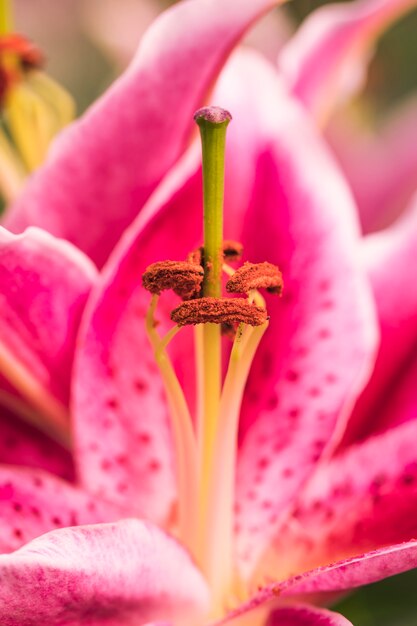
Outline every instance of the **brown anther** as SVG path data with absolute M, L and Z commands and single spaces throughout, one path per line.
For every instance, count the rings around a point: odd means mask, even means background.
M 21 35 L 12 33 L 0 37 L 0 107 L 3 106 L 7 92 L 12 85 L 19 82 L 22 78 L 22 74 L 29 70 L 41 67 L 44 61 L 43 55 L 40 49 L 35 46 L 32 42 Z M 8 63 L 6 58 L 10 56 L 15 57 L 18 63 Z
M 235 339 L 236 333 L 236 326 L 230 323 L 222 322 L 221 327 L 221 332 L 222 336 L 224 336 L 233 341 Z
M 171 312 L 171 319 L 180 326 L 189 325 L 194 325 L 204 323 L 227 324 L 235 324 L 242 323 L 257 326 L 261 325 L 268 319 L 266 311 L 262 308 L 253 304 L 249 304 L 246 300 L 237 298 L 222 298 L 205 297 L 194 300 L 184 302 Z
M 239 242 L 232 240 L 225 240 L 223 243 L 223 252 L 225 260 L 232 262 L 240 260 L 242 256 L 243 252 L 243 245 Z
M 0 38 L 0 53 L 9 52 L 16 54 L 24 69 L 39 68 L 44 64 L 44 57 L 42 51 L 35 44 L 25 37 L 17 33 L 10 33 L 12 34 L 5 35 Z
M 282 275 L 277 266 L 267 262 L 255 264 L 247 262 L 241 267 L 240 267 L 228 281 L 226 285 L 226 290 L 230 293 L 248 293 L 252 290 L 263 288 L 267 289 L 268 292 L 280 295 L 282 293 L 283 285 Z
M 190 252 L 187 256 L 187 262 L 193 264 L 202 266 L 203 264 L 203 247 L 201 246 L 197 248 L 196 248 Z
M 240 260 L 243 252 L 243 248 L 242 244 L 236 241 L 230 240 L 225 240 L 223 243 L 223 253 L 225 260 L 231 262 Z M 202 265 L 203 265 L 204 259 L 204 250 L 202 246 L 195 249 L 187 255 L 187 262 Z
M 159 294 L 165 290 L 171 289 L 178 295 L 185 300 L 195 297 L 199 294 L 204 275 L 203 268 L 197 265 L 188 262 L 166 261 L 154 263 L 148 267 L 142 277 L 142 283 L 145 288 L 153 294 Z

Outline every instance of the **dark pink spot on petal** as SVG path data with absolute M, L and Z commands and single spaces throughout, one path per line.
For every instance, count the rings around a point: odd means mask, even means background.
M 150 461 L 148 466 L 151 471 L 154 472 L 158 471 L 161 469 L 161 465 L 159 461 L 155 459 L 154 459 Z
M 5 483 L 4 485 L 0 486 L 0 500 L 8 500 L 12 498 L 14 494 L 14 490 L 12 484 L 10 483 Z
M 286 374 L 286 378 L 291 382 L 296 382 L 299 380 L 300 376 L 298 372 L 294 370 L 289 370 Z
M 134 386 L 137 391 L 141 393 L 145 392 L 148 388 L 148 385 L 145 380 L 141 379 L 136 379 L 134 382 Z

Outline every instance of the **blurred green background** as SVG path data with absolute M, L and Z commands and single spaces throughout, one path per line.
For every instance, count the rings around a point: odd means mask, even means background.
M 162 0 L 15 0 L 17 30 L 27 35 L 40 45 L 48 59 L 47 71 L 69 90 L 76 100 L 79 113 L 95 100 L 128 63 L 144 30 L 156 15 L 170 3 Z M 378 119 L 411 92 L 417 90 L 417 10 L 395 24 L 380 40 L 371 64 L 366 86 L 360 97 L 363 103 Z M 413 571 L 361 589 L 338 603 L 336 607 L 357 626 L 417 626 L 417 571 Z M 310 0 L 294 0 L 266 19 L 268 23 L 258 29 L 260 34 L 250 40 L 264 48 L 265 53 L 272 58 L 301 21 L 313 10 L 324 3 Z

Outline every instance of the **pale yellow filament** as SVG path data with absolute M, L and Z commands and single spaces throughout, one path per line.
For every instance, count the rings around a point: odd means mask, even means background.
M 153 295 L 150 307 L 146 317 L 146 328 L 149 339 L 154 350 L 156 362 L 159 368 L 165 388 L 171 413 L 176 455 L 178 488 L 178 530 L 181 541 L 195 554 L 197 549 L 196 525 L 197 491 L 198 487 L 197 480 L 197 447 L 190 414 L 183 392 L 170 359 L 166 351 L 167 344 L 177 333 L 179 329 L 175 326 L 162 340 L 156 329 L 155 314 L 159 296 Z
M 268 326 L 267 322 L 261 326 L 254 328 L 242 325 L 239 327 L 232 350 L 220 401 L 217 432 L 212 452 L 211 471 L 205 496 L 207 513 L 204 526 L 204 539 L 202 544 L 204 569 L 213 591 L 214 607 L 220 614 L 231 590 L 234 575 L 233 566 L 233 515 L 238 428 L 241 404 L 244 390 L 251 365 L 258 346 L 265 331 Z

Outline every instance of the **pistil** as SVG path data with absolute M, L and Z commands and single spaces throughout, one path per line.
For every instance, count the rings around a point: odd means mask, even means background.
M 221 297 L 221 287 L 223 256 L 223 210 L 226 130 L 231 118 L 230 113 L 218 107 L 206 107 L 196 112 L 194 118 L 200 129 L 202 145 L 204 221 L 204 250 L 203 261 L 204 265 L 203 296 L 217 298 Z M 207 534 L 207 497 L 212 471 L 213 450 L 218 428 L 218 423 L 221 387 L 221 328 L 218 324 L 208 323 L 197 329 L 196 343 L 199 347 L 197 366 L 197 384 L 199 384 L 200 408 L 197 427 L 198 442 L 200 461 L 200 479 L 199 534 L 202 544 Z

